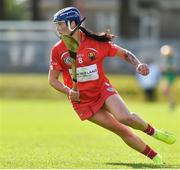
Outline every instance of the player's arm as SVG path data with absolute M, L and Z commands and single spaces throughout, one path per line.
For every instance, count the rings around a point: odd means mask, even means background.
M 69 98 L 74 101 L 78 101 L 79 99 L 79 92 L 69 88 L 69 87 L 66 86 L 58 80 L 60 73 L 60 71 L 56 70 L 51 70 L 50 68 L 49 72 L 49 76 L 48 77 L 49 83 L 52 87 L 61 92 L 67 95 L 68 95 Z
M 133 65 L 136 69 L 136 71 L 143 75 L 148 75 L 149 73 L 149 69 L 147 64 L 142 63 L 138 60 L 136 56 L 129 51 L 123 48 L 119 47 L 117 53 L 115 54 L 125 61 Z
M 51 70 L 50 68 L 49 73 L 48 80 L 50 85 L 57 90 L 65 94 L 69 95 L 70 88 L 66 86 L 58 80 L 60 73 L 60 71 L 56 70 Z

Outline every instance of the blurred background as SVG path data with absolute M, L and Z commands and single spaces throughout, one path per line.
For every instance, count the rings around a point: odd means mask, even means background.
M 114 40 L 118 45 L 131 51 L 143 62 L 148 63 L 151 70 L 150 76 L 142 77 L 135 73 L 135 68 L 117 57 L 106 59 L 104 63 L 106 72 L 110 81 L 120 94 L 127 104 L 130 110 L 137 113 L 151 124 L 160 129 L 162 128 L 175 134 L 177 141 L 173 146 L 168 146 L 158 142 L 141 133 L 136 131 L 146 141 L 162 155 L 166 165 L 159 168 L 180 169 L 180 147 L 179 143 L 180 139 L 180 105 L 178 104 L 180 96 L 180 55 L 179 51 L 180 47 L 180 0 L 0 0 L 0 169 L 42 169 L 99 168 L 111 169 L 118 168 L 138 169 L 145 168 L 151 169 L 160 167 L 150 163 L 148 159 L 141 157 L 131 150 L 126 147 L 119 145 L 121 141 L 93 125 L 87 123 L 80 123 L 78 117 L 74 112 L 65 95 L 58 92 L 51 87 L 48 82 L 48 75 L 50 56 L 52 46 L 59 40 L 55 33 L 55 27 L 52 22 L 53 16 L 57 11 L 65 7 L 71 6 L 75 6 L 80 9 L 82 15 L 86 16 L 85 27 L 95 32 L 99 33 L 108 31 L 116 36 Z
M 149 62 L 149 59 L 158 65 L 162 72 L 164 60 L 160 53 L 161 46 L 168 44 L 173 47 L 173 57 L 177 76 L 180 71 L 180 57 L 179 53 L 180 45 L 180 0 L 110 0 L 50 0 L 0 0 L 0 73 L 1 78 L 0 93 L 1 97 L 24 97 L 28 96 L 43 97 L 54 97 L 55 92 L 45 88 L 48 84 L 47 79 L 49 64 L 50 53 L 52 45 L 58 41 L 52 21 L 53 15 L 60 9 L 69 6 L 75 6 L 79 8 L 82 15 L 87 17 L 84 26 L 95 32 L 103 32 L 107 31 L 116 35 L 115 43 L 131 51 L 143 62 Z M 141 94 L 137 79 L 133 78 L 135 71 L 132 66 L 116 58 L 105 60 L 105 69 L 112 77 L 112 81 L 118 89 L 120 89 L 122 94 L 137 97 L 137 94 Z M 177 98 L 180 97 L 179 90 L 178 78 L 175 90 Z

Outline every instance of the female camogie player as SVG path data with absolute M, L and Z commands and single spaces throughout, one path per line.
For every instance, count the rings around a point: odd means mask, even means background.
M 56 43 L 53 47 L 51 53 L 51 60 L 49 72 L 49 82 L 52 87 L 68 96 L 72 104 L 74 109 L 82 121 L 83 120 L 87 120 L 111 131 L 121 137 L 126 144 L 130 146 L 130 147 L 152 159 L 155 164 L 163 164 L 161 156 L 146 144 L 135 134 L 132 131 L 129 127 L 140 130 L 153 137 L 166 143 L 171 144 L 175 142 L 175 137 L 168 133 L 156 129 L 146 122 L 136 114 L 129 111 L 124 101 L 110 83 L 108 79 L 104 74 L 103 63 L 104 58 L 108 56 L 117 56 L 133 65 L 138 73 L 145 75 L 149 74 L 149 69 L 147 65 L 142 63 L 129 51 L 120 47 L 112 42 L 113 35 L 105 34 L 98 35 L 87 31 L 84 27 L 80 27 L 74 32 L 73 37 L 79 44 L 77 52 L 76 66 L 77 68 L 77 79 L 78 89 L 77 91 L 73 90 L 73 84 L 71 74 L 72 73 L 71 66 L 71 60 L 67 48 L 62 40 Z M 81 18 L 79 10 L 74 7 L 68 7 L 57 12 L 54 16 L 54 21 L 56 25 L 58 33 L 62 35 L 70 35 L 71 31 L 81 22 Z M 57 79 L 62 72 L 64 84 Z
M 174 109 L 175 105 L 175 102 L 172 93 L 173 84 L 174 84 L 176 77 L 176 72 L 175 61 L 173 48 L 169 45 L 163 45 L 160 49 L 161 56 L 166 60 L 165 61 L 164 66 L 162 70 L 164 79 L 164 86 L 163 91 L 164 95 L 167 99 L 170 109 Z

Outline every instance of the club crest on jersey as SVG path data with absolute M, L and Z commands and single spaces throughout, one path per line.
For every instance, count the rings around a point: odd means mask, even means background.
M 94 52 L 90 52 L 88 55 L 88 56 L 91 61 L 95 60 L 96 57 Z
M 64 61 L 67 65 L 71 65 L 72 61 L 71 63 L 71 58 L 70 57 L 66 57 L 65 56 Z

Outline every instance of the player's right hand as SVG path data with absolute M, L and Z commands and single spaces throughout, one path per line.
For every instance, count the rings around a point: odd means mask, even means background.
M 144 76 L 148 75 L 150 71 L 148 65 L 143 63 L 141 63 L 137 65 L 136 70 L 138 73 Z
M 80 101 L 79 98 L 79 91 L 76 91 L 72 89 L 70 89 L 69 92 L 69 96 L 68 96 L 71 101 Z

